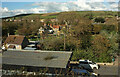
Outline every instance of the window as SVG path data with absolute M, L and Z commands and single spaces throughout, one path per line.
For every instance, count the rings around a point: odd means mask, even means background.
M 94 64 L 91 62 L 89 62 L 89 64 Z
M 88 62 L 80 61 L 80 64 L 88 64 Z

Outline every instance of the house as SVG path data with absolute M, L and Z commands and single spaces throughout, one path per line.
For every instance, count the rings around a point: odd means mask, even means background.
M 39 32 L 39 34 L 42 34 L 44 32 L 44 28 L 42 27 L 40 27 Z
M 51 22 L 57 22 L 59 20 L 57 19 L 51 19 Z
M 60 29 L 60 26 L 58 25 L 51 25 L 49 26 L 53 29 L 54 33 L 55 34 L 59 33 Z
M 4 20 L 7 22 L 10 20 L 8 19 Z
M 29 43 L 28 39 L 24 36 L 20 35 L 9 35 L 5 41 L 4 44 L 5 47 L 7 47 L 7 49 L 22 49 L 26 47 Z
M 17 20 L 14 20 L 14 22 L 17 22 Z
M 44 22 L 46 20 L 44 19 L 40 19 L 40 22 Z
M 72 54 L 72 53 L 70 50 L 69 52 L 63 51 L 49 51 L 33 50 L 7 50 L 7 52 L 4 52 L 2 57 L 3 63 L 3 67 L 1 68 L 6 69 L 16 69 L 14 68 L 18 69 L 22 67 L 25 67 L 27 71 L 28 70 L 34 71 L 37 70 L 35 71 L 40 71 L 40 69 L 45 68 L 47 68 L 51 70 L 58 69 L 67 69 L 69 66 L 70 61 Z M 7 66 L 11 67 L 13 68 L 7 68 Z M 53 71 L 49 71 L 49 73 L 51 72 L 55 72 Z
M 31 20 L 31 22 L 34 22 L 34 20 Z
M 20 22 L 23 20 L 18 20 Z
M 10 19 L 11 23 L 13 20 L 14 19 Z

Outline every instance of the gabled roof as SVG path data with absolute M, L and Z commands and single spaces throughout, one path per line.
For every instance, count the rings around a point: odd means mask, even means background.
M 56 28 L 60 28 L 60 26 L 58 25 L 54 25 L 51 27 Z
M 9 44 L 14 44 L 21 45 L 23 41 L 25 36 L 19 35 L 11 35 L 8 37 L 7 38 L 4 43 Z
M 66 68 L 68 64 L 69 60 L 71 56 L 72 52 L 58 51 L 49 51 L 33 50 L 22 50 L 22 53 L 21 50 L 9 50 L 5 52 L 4 52 L 2 57 L 3 63 L 4 64 L 17 65 L 30 66 L 43 67 L 58 68 Z

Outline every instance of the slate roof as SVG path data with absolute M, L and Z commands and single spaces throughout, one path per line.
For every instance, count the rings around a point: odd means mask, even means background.
M 56 51 L 48 51 L 32 50 L 17 51 L 15 50 L 9 50 L 5 52 L 4 51 L 2 58 L 3 56 L 2 61 L 3 59 L 3 64 L 19 65 L 32 66 L 40 67 L 44 67 L 59 68 L 66 68 L 72 53 L 72 52 Z
M 21 45 L 23 41 L 25 36 L 19 35 L 11 35 L 8 37 L 7 38 L 5 41 L 6 44 L 14 44 Z

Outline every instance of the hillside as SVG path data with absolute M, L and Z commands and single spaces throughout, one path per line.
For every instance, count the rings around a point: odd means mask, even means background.
M 1 18 L 4 19 L 37 19 L 35 18 L 44 19 L 50 19 L 55 18 L 60 14 L 65 12 L 59 12 L 61 13 L 56 12 L 58 13 L 51 13 L 37 14 L 31 14 L 33 13 L 29 14 L 22 14 L 10 17 Z M 85 16 L 89 15 L 87 16 L 92 15 L 94 17 L 102 17 L 100 16 L 105 17 L 111 17 L 119 15 L 118 14 L 118 12 L 114 11 L 77 11 L 81 16 Z

